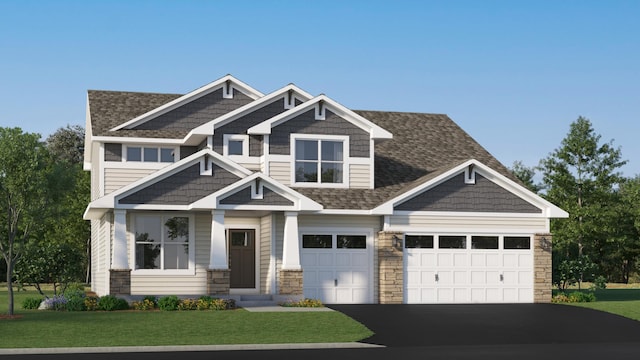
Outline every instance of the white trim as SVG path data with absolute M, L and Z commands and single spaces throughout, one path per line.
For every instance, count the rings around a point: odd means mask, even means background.
M 350 182 L 350 159 L 349 149 L 350 141 L 349 136 L 341 135 L 319 135 L 292 133 L 290 136 L 290 153 L 289 158 L 291 175 L 290 182 L 293 187 L 333 188 L 349 188 Z M 318 159 L 316 159 L 318 171 L 316 182 L 296 182 L 296 140 L 318 141 Z M 333 141 L 342 142 L 343 146 L 342 175 L 343 176 L 342 183 L 325 183 L 321 181 L 321 164 L 323 161 L 321 158 L 321 141 Z
M 109 130 L 114 131 L 126 128 L 130 128 L 139 125 L 188 103 L 213 92 L 221 88 L 225 89 L 228 81 L 232 82 L 228 85 L 241 91 L 254 100 L 264 96 L 263 94 L 230 75 L 227 75 L 219 79 L 190 92 L 178 98 L 126 122 Z
M 501 212 L 477 212 L 433 211 L 414 211 L 398 210 L 393 212 L 393 216 L 398 215 L 405 215 L 409 216 L 412 215 L 435 216 L 458 217 L 488 217 L 511 218 L 548 218 L 542 211 L 538 213 L 523 213 Z
M 169 162 L 143 162 L 137 161 L 133 162 L 115 161 L 104 161 L 103 164 L 105 169 L 131 169 L 140 170 L 144 169 L 149 170 L 158 170 L 168 166 L 174 164 Z
M 96 136 L 92 138 L 94 142 L 112 143 L 133 144 L 144 144 L 179 145 L 183 145 L 183 139 L 161 138 L 147 138 L 137 137 L 101 136 Z
M 128 237 L 130 245 L 130 253 L 132 258 L 131 275 L 149 275 L 156 276 L 179 275 L 194 275 L 196 270 L 195 259 L 195 216 L 191 213 L 176 213 L 164 211 L 162 212 L 133 212 L 129 218 L 131 222 L 130 229 L 128 233 Z M 161 236 L 164 236 L 164 220 L 173 217 L 187 217 L 189 220 L 189 234 L 187 243 L 189 247 L 188 260 L 188 269 L 163 269 L 164 265 L 164 247 L 161 246 L 160 261 L 161 269 L 136 269 L 136 241 L 135 237 L 136 231 L 136 218 L 139 216 L 156 216 L 161 218 Z M 164 239 L 160 244 L 165 245 Z
M 98 196 L 101 197 L 105 195 L 105 170 L 106 166 L 104 166 L 104 161 L 103 161 L 105 154 L 104 143 L 99 143 L 99 157 L 98 164 L 102 164 L 103 166 L 92 166 L 92 171 L 99 171 L 98 176 L 98 180 L 99 192 Z
M 269 216 L 271 217 L 270 232 L 270 268 L 271 273 L 270 275 L 271 285 L 270 283 L 271 294 L 277 294 L 277 258 L 276 233 L 276 215 L 272 212 Z
M 223 155 L 238 163 L 246 162 L 250 162 L 249 149 L 249 135 L 241 134 L 223 134 Z M 233 154 L 229 154 L 229 141 L 242 141 L 242 155 Z

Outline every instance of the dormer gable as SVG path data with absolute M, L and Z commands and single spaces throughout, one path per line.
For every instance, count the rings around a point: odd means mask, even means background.
M 111 129 L 111 131 L 115 131 L 127 129 L 132 130 L 153 130 L 177 128 L 182 129 L 192 129 L 210 120 L 226 114 L 230 111 L 245 105 L 263 96 L 260 92 L 232 76 L 228 75 L 219 79 L 186 94 Z

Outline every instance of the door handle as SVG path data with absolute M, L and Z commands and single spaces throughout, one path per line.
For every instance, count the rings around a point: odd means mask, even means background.
M 504 281 L 504 277 L 503 274 L 500 274 L 500 281 L 503 282 Z
M 435 274 L 435 281 L 438 282 L 439 280 L 439 275 L 437 274 Z
M 334 286 L 336 286 L 337 288 L 338 284 L 338 279 L 334 279 Z

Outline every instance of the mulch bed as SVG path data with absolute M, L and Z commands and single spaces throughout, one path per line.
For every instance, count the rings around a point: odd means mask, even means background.
M 15 315 L 17 314 L 12 315 L 4 314 L 0 314 L 0 320 L 15 320 L 20 319 L 24 316 L 22 315 Z

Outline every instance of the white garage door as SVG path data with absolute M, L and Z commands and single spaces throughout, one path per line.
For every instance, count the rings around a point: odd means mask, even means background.
M 405 303 L 533 303 L 533 251 L 531 247 L 531 238 L 526 236 L 419 235 L 405 235 L 404 287 Z
M 365 233 L 350 233 L 346 231 L 334 233 L 303 232 L 301 234 L 301 263 L 303 270 L 303 293 L 306 298 L 318 299 L 327 304 L 366 303 L 372 302 L 372 278 L 371 274 L 372 262 L 372 241 L 371 234 Z

